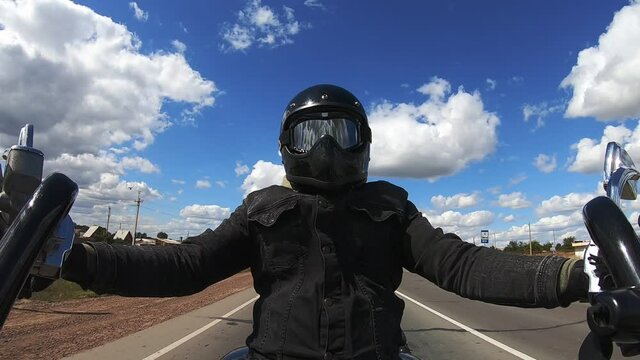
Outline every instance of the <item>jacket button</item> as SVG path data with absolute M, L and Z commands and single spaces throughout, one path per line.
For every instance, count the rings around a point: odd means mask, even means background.
M 333 304 L 333 300 L 330 298 L 325 298 L 324 301 L 323 301 L 326 307 L 331 307 Z
M 325 200 L 319 200 L 319 206 L 325 208 L 329 205 L 328 204 Z
M 332 250 L 331 246 L 325 245 L 323 246 L 322 247 L 322 251 L 324 254 L 328 254 L 332 252 Z
M 332 360 L 333 358 L 333 356 L 331 352 L 326 352 L 324 355 L 324 360 Z

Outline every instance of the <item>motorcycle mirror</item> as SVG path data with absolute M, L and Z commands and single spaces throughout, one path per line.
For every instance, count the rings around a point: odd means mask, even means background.
M 640 177 L 640 173 L 636 170 L 634 162 L 626 151 L 618 144 L 614 142 L 610 142 L 607 146 L 604 164 L 604 188 L 607 192 L 607 196 L 619 205 L 620 199 L 633 200 L 637 199 L 637 181 Z

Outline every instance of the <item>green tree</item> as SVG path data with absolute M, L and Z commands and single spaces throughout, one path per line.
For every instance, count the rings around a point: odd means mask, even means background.
M 157 238 L 160 239 L 166 239 L 168 238 L 168 234 L 162 231 L 160 231 L 159 233 L 158 231 Z
M 563 243 L 561 247 L 561 250 L 565 251 L 569 251 L 573 250 L 573 248 L 572 244 L 575 240 L 575 238 L 574 236 L 570 236 L 562 239 Z

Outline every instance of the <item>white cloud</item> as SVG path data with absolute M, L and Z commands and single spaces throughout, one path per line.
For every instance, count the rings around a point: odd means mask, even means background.
M 154 52 L 147 55 L 140 53 L 141 43 L 126 27 L 96 13 L 84 6 L 61 0 L 43 0 L 38 1 L 0 2 L 0 21 L 5 27 L 0 33 L 0 69 L 12 69 L 0 75 L 0 88 L 13 90 L 0 92 L 0 117 L 3 123 L 0 135 L 10 135 L 24 125 L 25 118 L 35 125 L 37 136 L 37 146 L 46 153 L 48 158 L 55 158 L 64 153 L 75 155 L 87 153 L 95 154 L 104 149 L 125 147 L 140 150 L 152 143 L 156 134 L 165 130 L 170 124 L 170 120 L 162 110 L 162 104 L 166 99 L 192 106 L 197 110 L 214 104 L 215 85 L 190 67 L 180 53 Z
M 221 188 L 226 188 L 227 184 L 227 182 L 225 181 L 216 181 L 215 184 Z
M 458 172 L 472 162 L 481 160 L 494 151 L 497 143 L 496 127 L 501 123 L 496 115 L 485 111 L 479 92 L 469 93 L 460 88 L 455 93 L 450 95 L 450 84 L 444 79 L 434 78 L 431 82 L 420 87 L 417 91 L 428 96 L 427 101 L 417 105 L 404 103 L 394 104 L 385 102 L 374 107 L 369 117 L 373 134 L 370 173 L 377 176 L 391 176 L 435 179 Z
M 143 22 L 148 20 L 148 12 L 144 11 L 140 8 L 136 2 L 129 2 L 129 7 L 134 11 L 134 15 L 137 20 L 143 21 Z
M 516 185 L 521 183 L 528 178 L 526 174 L 521 173 L 512 178 L 509 179 L 509 185 L 512 186 Z
M 44 166 L 44 174 L 48 174 L 55 171 L 64 173 L 76 182 L 80 188 L 84 188 L 94 183 L 101 181 L 101 178 L 106 174 L 113 176 L 120 176 L 125 174 L 125 170 L 132 169 L 145 173 L 156 173 L 160 171 L 157 166 L 146 159 L 139 157 L 126 157 L 119 159 L 113 154 L 105 152 L 101 152 L 96 155 L 87 153 L 75 155 L 67 154 L 63 154 L 52 160 L 46 160 Z
M 536 213 L 540 216 L 571 213 L 581 209 L 589 201 L 598 195 L 592 193 L 570 193 L 563 196 L 556 195 L 546 200 L 543 200 L 540 205 L 536 209 Z
M 202 189 L 211 188 L 211 184 L 209 180 L 197 180 L 196 183 L 195 187 L 199 189 Z
M 589 173 L 595 173 L 603 170 L 604 159 L 606 147 L 609 142 L 614 141 L 624 146 L 634 158 L 640 155 L 640 126 L 633 132 L 623 125 L 617 126 L 609 126 L 605 127 L 603 135 L 599 141 L 588 138 L 583 138 L 570 147 L 577 152 L 567 170 L 574 172 Z
M 536 120 L 536 124 L 534 130 L 543 127 L 545 124 L 545 118 L 551 114 L 560 112 L 564 109 L 564 105 L 550 105 L 545 102 L 535 105 L 525 104 L 522 109 L 523 113 L 524 121 L 527 122 L 532 118 Z
M 0 88 L 12 90 L 0 92 L 0 140 L 14 142 L 15 134 L 27 118 L 36 130 L 36 146 L 46 154 L 45 172 L 62 171 L 79 184 L 80 192 L 72 212 L 79 222 L 106 219 L 106 204 L 127 202 L 120 212 L 130 211 L 130 202 L 136 197 L 128 187 L 141 189 L 144 197 L 149 200 L 163 198 L 158 191 L 141 182 L 125 182 L 122 178 L 131 170 L 156 174 L 160 169 L 149 160 L 135 153 L 152 144 L 156 135 L 166 130 L 172 123 L 171 116 L 163 111 L 163 103 L 171 101 L 195 114 L 214 103 L 215 85 L 191 68 L 182 54 L 162 51 L 140 53 L 142 43 L 125 26 L 98 14 L 88 7 L 61 0 L 27 1 L 0 1 L 0 69 L 12 69 L 0 73 Z
M 573 93 L 565 114 L 569 117 L 592 116 L 600 120 L 635 118 L 640 117 L 640 73 L 638 69 L 640 65 L 640 48 L 637 43 L 640 36 L 640 3 L 634 2 L 618 11 L 604 33 L 599 37 L 598 45 L 580 51 L 578 58 L 569 75 L 562 81 L 560 86 L 564 88 L 572 88 Z
M 285 174 L 284 167 L 281 165 L 277 165 L 270 162 L 259 160 L 254 164 L 251 172 L 244 180 L 241 188 L 244 192 L 244 196 L 245 196 L 254 191 L 273 185 L 282 185 Z
M 486 79 L 487 86 L 487 90 L 491 90 L 489 91 L 495 90 L 495 89 L 497 85 L 497 81 L 493 79 L 489 78 Z
M 531 235 L 532 239 L 542 243 L 553 242 L 554 232 L 556 239 L 556 243 L 561 242 L 561 240 L 569 234 L 579 239 L 588 240 L 589 236 L 583 224 L 581 211 L 576 211 L 567 215 L 557 215 L 541 218 L 537 221 L 530 224 Z M 498 248 L 506 246 L 509 241 L 520 241 L 528 243 L 529 239 L 529 225 L 525 224 L 518 226 L 513 226 L 508 230 L 500 232 L 496 235 Z
M 440 209 L 450 209 L 465 208 L 477 205 L 480 201 L 480 195 L 477 191 L 471 194 L 463 193 L 456 194 L 452 196 L 448 197 L 441 195 L 433 196 L 431 199 L 431 203 L 436 207 Z
M 219 224 L 223 220 L 229 217 L 231 213 L 230 209 L 221 207 L 217 205 L 206 205 L 194 204 L 185 207 L 180 210 L 180 215 L 188 219 L 189 221 L 197 223 L 215 223 Z
M 540 171 L 546 173 L 551 173 L 556 169 L 557 165 L 556 155 L 555 154 L 551 156 L 544 154 L 539 154 L 534 160 L 533 165 Z
M 304 3 L 305 6 L 313 8 L 324 8 L 324 5 L 317 0 L 305 0 Z
M 186 51 L 187 47 L 184 43 L 176 39 L 174 39 L 171 43 L 173 47 L 178 53 L 182 54 Z
M 182 185 L 186 184 L 186 181 L 179 179 L 173 179 L 170 181 L 174 184 Z
M 122 157 L 121 163 L 124 169 L 132 169 L 137 170 L 143 173 L 159 173 L 160 171 L 158 167 L 147 159 L 140 157 Z
M 504 216 L 502 220 L 505 222 L 509 223 L 515 221 L 515 216 L 513 214 L 509 214 L 511 215 Z
M 278 14 L 275 10 L 266 5 L 262 5 L 261 0 L 249 0 L 245 7 L 237 13 L 237 21 L 232 25 L 228 23 L 224 23 L 221 35 L 223 39 L 227 44 L 220 46 L 224 51 L 243 51 L 248 49 L 253 45 L 275 47 L 293 43 L 293 36 L 298 34 L 300 30 L 308 27 L 308 25 L 302 24 L 295 19 L 295 11 L 291 8 L 283 6 L 283 13 Z
M 525 208 L 531 206 L 531 203 L 527 200 L 525 195 L 520 192 L 514 192 L 509 194 L 503 194 L 499 195 L 498 200 L 498 206 L 507 208 L 516 209 Z
M 248 166 L 240 162 L 236 162 L 236 166 L 234 170 L 237 177 L 238 176 L 239 176 L 247 174 L 251 171 L 250 170 Z
M 462 239 L 470 242 L 474 236 L 478 236 L 481 229 L 487 228 L 494 222 L 495 216 L 492 212 L 484 210 L 463 214 L 459 212 L 449 210 L 443 213 L 432 211 L 422 213 L 434 227 L 441 227 L 446 232 L 451 232 L 459 235 Z

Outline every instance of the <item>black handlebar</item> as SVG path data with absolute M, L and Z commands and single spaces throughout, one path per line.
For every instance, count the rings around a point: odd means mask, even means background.
M 66 216 L 74 201 L 78 191 L 77 184 L 63 174 L 55 173 L 45 179 L 36 190 L 31 199 L 21 210 L 0 241 L 0 328 L 1 328 L 19 292 L 23 285 L 38 254 L 61 220 Z
M 600 252 L 610 271 L 618 288 L 626 288 L 640 284 L 640 244 L 633 228 L 619 207 L 609 198 L 602 196 L 590 200 L 583 208 L 583 219 L 591 237 L 599 248 Z
M 640 242 L 633 228 L 621 210 L 610 198 L 600 196 L 590 201 L 583 207 L 583 217 L 587 228 L 592 239 L 599 249 L 599 255 L 606 265 L 614 281 L 616 289 L 607 289 L 592 296 L 591 301 L 592 306 L 587 310 L 587 321 L 592 332 L 585 340 L 580 350 L 580 359 L 609 359 L 612 352 L 612 340 L 619 344 L 625 356 L 637 350 L 640 339 L 640 274 Z

